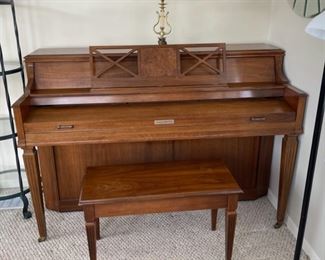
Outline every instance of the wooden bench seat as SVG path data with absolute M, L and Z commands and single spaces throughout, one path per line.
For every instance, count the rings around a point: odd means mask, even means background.
M 231 259 L 233 242 L 235 229 L 238 194 L 242 192 L 240 188 L 223 162 L 219 161 L 199 161 L 185 162 L 171 162 L 97 167 L 88 169 L 83 181 L 79 203 L 83 208 L 85 216 L 87 234 L 89 247 L 90 259 L 96 259 L 96 239 L 99 239 L 99 217 L 165 212 L 211 209 L 212 230 L 215 230 L 216 226 L 217 208 L 226 208 L 226 259 Z

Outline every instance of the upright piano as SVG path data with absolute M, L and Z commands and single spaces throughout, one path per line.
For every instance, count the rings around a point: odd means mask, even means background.
M 223 159 L 244 191 L 241 199 L 255 199 L 266 194 L 268 190 L 274 135 L 283 135 L 279 184 L 279 195 L 276 227 L 280 227 L 284 220 L 290 186 L 293 174 L 299 135 L 302 131 L 306 94 L 290 85 L 284 73 L 283 64 L 285 52 L 277 47 L 265 44 L 231 44 L 217 43 L 156 46 L 151 45 L 137 46 L 91 46 L 87 48 L 40 49 L 25 57 L 28 80 L 27 92 L 13 105 L 16 123 L 19 145 L 24 151 L 23 155 L 41 241 L 46 239 L 44 208 L 59 211 L 78 210 L 78 199 L 81 182 L 87 167 L 92 166 L 135 163 L 190 160 Z

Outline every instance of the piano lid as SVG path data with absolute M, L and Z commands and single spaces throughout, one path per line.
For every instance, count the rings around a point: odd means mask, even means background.
M 82 56 L 88 59 L 89 53 L 89 47 L 58 47 L 54 48 L 41 48 L 36 50 L 24 57 L 29 60 L 41 56 Z M 260 43 L 256 43 L 234 44 L 228 44 L 226 45 L 227 49 L 227 54 L 237 53 L 243 51 L 247 52 L 248 51 L 252 53 L 270 52 L 285 53 L 282 49 L 270 44 Z

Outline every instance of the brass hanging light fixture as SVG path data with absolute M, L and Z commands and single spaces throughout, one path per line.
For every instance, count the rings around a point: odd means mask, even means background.
M 168 18 L 169 12 L 166 12 L 166 5 L 165 0 L 161 0 L 159 4 L 161 10 L 157 11 L 158 19 L 157 23 L 155 24 L 153 28 L 154 32 L 158 35 L 158 44 L 161 45 L 165 45 L 167 44 L 166 37 L 168 35 L 172 32 L 172 28 L 169 23 L 168 20 Z

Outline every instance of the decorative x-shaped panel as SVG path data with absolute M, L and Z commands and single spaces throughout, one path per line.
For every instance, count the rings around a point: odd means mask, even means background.
M 192 52 L 188 49 L 184 47 L 179 49 L 181 53 L 187 54 L 196 60 L 197 62 L 189 68 L 182 72 L 182 76 L 186 76 L 187 75 L 201 65 L 205 66 L 210 70 L 216 74 L 219 75 L 222 73 L 225 67 L 223 56 L 224 49 L 217 46 L 214 50 L 207 54 L 202 58 L 196 54 L 192 51 Z M 220 59 L 222 62 L 221 64 L 217 62 L 216 61 L 215 66 L 214 66 L 208 62 L 213 56 L 214 55 L 221 55 L 222 58 Z
M 120 47 L 115 47 L 117 48 L 111 47 L 104 46 L 100 47 L 90 47 L 91 63 L 94 78 L 100 78 L 106 73 L 107 73 L 116 66 L 117 67 L 129 75 L 130 76 L 135 77 L 139 76 L 136 73 L 132 71 L 126 66 L 122 63 L 126 58 L 135 53 L 137 53 L 138 49 L 124 49 Z M 104 62 L 108 63 L 107 65 L 102 68 L 99 69 L 96 65 L 96 59 L 99 59 L 97 58 L 101 58 L 102 62 L 104 61 Z M 116 54 L 125 52 L 126 50 L 127 52 L 121 56 Z M 118 57 L 115 61 L 113 57 Z
M 195 85 L 216 85 L 225 84 L 226 80 L 226 47 L 224 43 L 216 44 L 176 45 L 156 46 L 158 45 L 131 46 L 90 46 L 90 61 L 92 73 L 92 83 L 93 87 L 105 88 L 106 87 L 141 87 Z

